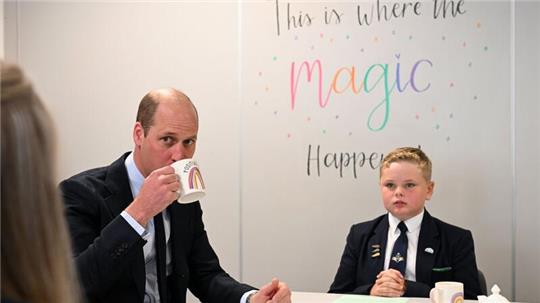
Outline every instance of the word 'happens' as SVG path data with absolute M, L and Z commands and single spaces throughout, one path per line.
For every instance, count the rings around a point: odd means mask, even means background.
M 344 177 L 344 171 L 350 170 L 352 176 L 355 180 L 357 177 L 357 170 L 365 166 L 374 170 L 380 167 L 384 156 L 383 154 L 374 152 L 370 153 L 360 152 L 342 152 L 336 153 L 332 152 L 321 154 L 321 145 L 313 146 L 308 144 L 307 159 L 307 176 L 315 175 L 319 177 L 321 176 L 321 167 L 338 171 L 340 179 Z

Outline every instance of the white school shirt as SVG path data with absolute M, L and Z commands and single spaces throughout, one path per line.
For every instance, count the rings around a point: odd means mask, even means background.
M 418 241 L 422 219 L 424 214 L 424 209 L 421 213 L 405 221 L 404 222 L 408 229 L 407 234 L 408 243 L 406 263 L 405 280 L 416 281 L 416 261 Z M 394 244 L 401 232 L 397 226 L 401 221 L 390 213 L 388 213 L 388 217 L 389 225 L 387 239 L 387 247 L 385 253 L 385 259 L 384 268 L 386 271 L 389 267 L 390 260 Z

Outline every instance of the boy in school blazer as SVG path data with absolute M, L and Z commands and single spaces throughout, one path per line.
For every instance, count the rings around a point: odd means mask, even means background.
M 464 284 L 464 299 L 476 299 L 477 295 L 481 294 L 472 236 L 470 231 L 451 225 L 431 216 L 424 207 L 425 201 L 430 199 L 433 192 L 434 184 L 431 180 L 431 161 L 419 148 L 397 148 L 385 157 L 380 169 L 380 186 L 383 203 L 388 213 L 373 220 L 353 225 L 350 230 L 338 270 L 329 292 L 334 293 L 350 293 L 392 297 L 429 297 L 430 290 L 437 281 L 458 281 Z M 392 251 L 401 234 L 397 227 L 401 221 L 407 226 L 406 236 L 406 257 L 399 260 L 400 255 Z M 394 268 L 396 263 L 393 259 L 406 265 L 403 273 Z

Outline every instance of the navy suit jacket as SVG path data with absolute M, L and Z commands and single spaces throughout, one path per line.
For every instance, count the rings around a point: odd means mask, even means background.
M 76 264 L 84 294 L 89 302 L 143 302 L 145 290 L 145 265 L 142 246 L 147 242 L 119 215 L 133 200 L 126 168 L 124 162 L 128 152 L 109 166 L 86 171 L 61 182 L 60 187 L 65 202 L 67 221 L 69 227 Z M 214 251 L 209 243 L 202 219 L 202 210 L 199 202 L 187 204 L 173 203 L 167 208 L 170 216 L 171 232 L 170 238 L 172 258 L 172 274 L 166 278 L 168 289 L 164 302 L 185 302 L 187 288 L 203 302 L 229 303 L 239 303 L 242 295 L 253 287 L 238 282 L 229 276 L 221 267 Z
M 430 289 L 434 287 L 435 282 L 442 281 L 457 281 L 464 283 L 464 293 L 465 299 L 475 299 L 481 294 L 475 257 L 472 235 L 470 231 L 451 225 L 431 216 L 426 210 L 421 225 L 418 243 L 416 261 L 416 281 L 406 281 L 405 297 L 429 297 Z M 337 293 L 369 294 L 378 273 L 384 269 L 384 262 L 389 224 L 387 214 L 370 221 L 353 225 L 350 230 L 338 270 L 329 292 Z M 374 246 L 380 245 L 380 255 L 372 257 Z

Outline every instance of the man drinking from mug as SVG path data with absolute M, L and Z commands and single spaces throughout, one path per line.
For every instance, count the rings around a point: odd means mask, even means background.
M 245 303 L 264 302 L 289 303 L 291 294 L 287 285 L 275 279 L 257 291 L 251 286 L 237 282 L 222 269 L 207 237 L 202 220 L 202 210 L 199 202 L 185 204 L 173 203 L 178 198 L 179 180 L 170 164 L 180 160 L 193 157 L 196 147 L 198 128 L 198 117 L 196 109 L 188 97 L 177 89 L 168 88 L 152 90 L 141 100 L 133 130 L 134 150 L 123 155 L 109 166 L 86 171 L 63 181 L 60 185 L 63 195 L 76 263 L 84 292 L 89 302 L 185 302 L 187 288 L 203 302 L 228 303 Z

